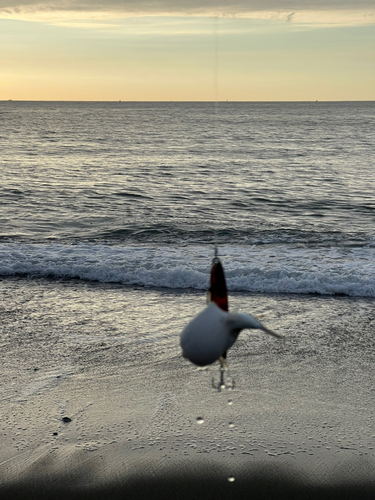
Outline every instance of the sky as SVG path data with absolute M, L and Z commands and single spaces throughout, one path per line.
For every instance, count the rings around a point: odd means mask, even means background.
M 0 100 L 177 101 L 310 101 L 375 100 L 375 0 L 89 0 L 0 0 Z

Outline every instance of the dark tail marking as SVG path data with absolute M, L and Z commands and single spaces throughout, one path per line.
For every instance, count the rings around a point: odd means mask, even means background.
M 224 272 L 222 265 L 219 258 L 215 257 L 212 263 L 211 275 L 209 291 L 209 302 L 215 302 L 223 311 L 228 311 L 228 303 L 227 290 Z

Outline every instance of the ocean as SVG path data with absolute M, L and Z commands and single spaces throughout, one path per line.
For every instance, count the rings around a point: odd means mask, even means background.
M 216 243 L 226 271 L 229 290 L 241 292 L 290 293 L 375 297 L 375 102 L 178 103 L 93 102 L 0 102 L 1 183 L 0 188 L 0 276 L 69 278 L 173 289 L 207 289 L 210 264 Z
M 243 103 L 11 102 L 0 102 L 0 439 L 0 498 L 144 498 L 268 498 L 273 499 L 374 498 L 375 456 L 374 414 L 375 292 L 375 102 Z M 205 306 L 210 270 L 216 244 L 226 273 L 230 310 L 250 313 L 284 338 L 279 340 L 255 330 L 244 330 L 228 353 L 225 389 L 221 390 L 218 362 L 201 371 L 181 356 L 179 333 Z

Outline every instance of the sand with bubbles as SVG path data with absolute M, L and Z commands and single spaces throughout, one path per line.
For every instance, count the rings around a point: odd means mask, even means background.
M 77 281 L 31 280 L 13 278 L 1 280 L 1 413 L 0 488 L 5 499 L 27 493 L 29 498 L 60 498 L 68 493 L 79 498 L 161 496 L 169 494 L 177 498 L 192 496 L 247 498 L 251 488 L 253 497 L 282 498 L 318 498 L 327 490 L 332 497 L 345 498 L 345 492 L 371 498 L 374 492 L 375 462 L 374 399 L 374 299 L 293 295 L 257 295 L 231 294 L 230 308 L 254 313 L 267 325 L 286 336 L 282 342 L 259 333 L 242 333 L 229 355 L 230 376 L 235 382 L 234 390 L 217 391 L 218 365 L 199 371 L 180 356 L 179 333 L 188 320 L 204 306 L 204 294 L 200 292 L 136 288 Z

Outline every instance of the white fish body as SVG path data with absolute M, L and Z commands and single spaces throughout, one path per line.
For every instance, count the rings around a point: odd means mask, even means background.
M 240 331 L 245 328 L 253 328 L 260 329 L 268 333 L 277 337 L 282 337 L 263 326 L 263 325 L 250 315 L 241 313 L 231 313 L 221 310 L 213 301 L 187 325 L 182 332 L 180 341 L 184 357 L 188 359 L 193 363 L 199 366 L 205 366 L 213 363 L 221 357 L 235 342 Z

